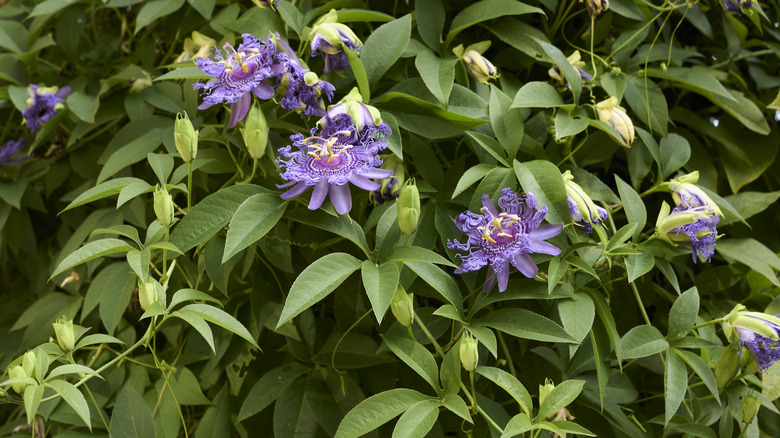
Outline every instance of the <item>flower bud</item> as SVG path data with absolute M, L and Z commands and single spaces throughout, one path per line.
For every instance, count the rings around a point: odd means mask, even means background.
M 479 358 L 478 347 L 478 343 L 476 339 L 472 337 L 470 333 L 466 332 L 460 340 L 459 354 L 462 366 L 467 371 L 471 372 L 477 367 Z
M 395 293 L 390 305 L 393 315 L 395 316 L 399 323 L 406 327 L 413 325 L 415 313 L 414 311 L 413 294 L 411 293 L 406 293 L 402 286 L 398 285 Z
M 61 316 L 52 324 L 53 326 L 58 344 L 63 351 L 68 352 L 73 350 L 75 346 L 75 337 L 73 327 L 73 321 L 64 316 Z
M 539 405 L 541 406 L 548 395 L 555 389 L 555 385 L 551 379 L 546 379 L 544 385 L 539 385 Z
M 397 198 L 399 196 L 405 176 L 404 166 L 399 158 L 393 154 L 383 158 L 383 163 L 380 168 L 393 172 L 389 177 L 379 180 L 380 188 L 370 193 L 370 197 L 375 206 L 380 205 L 389 200 Z
M 196 158 L 198 147 L 198 139 L 199 131 L 194 130 L 193 126 L 185 111 L 177 114 L 175 123 L 174 136 L 176 148 L 184 162 L 190 162 Z
M 592 232 L 593 224 L 600 224 L 608 218 L 608 213 L 604 208 L 597 206 L 578 184 L 574 183 L 572 174 L 568 170 L 563 173 L 564 185 L 567 193 L 569 209 L 576 227 L 584 231 L 589 235 Z
M 34 376 L 35 372 L 35 365 L 37 360 L 37 356 L 36 352 L 31 350 L 25 353 L 23 357 L 22 366 L 27 376 Z
M 736 351 L 732 348 L 726 348 L 721 355 L 716 363 L 715 372 L 714 372 L 717 384 L 719 389 L 724 389 L 736 374 L 739 367 L 739 357 Z
M 581 60 L 581 55 L 579 50 L 575 50 L 567 59 L 570 65 L 572 65 L 579 74 L 582 81 L 588 81 L 592 80 L 592 76 L 583 70 L 583 67 L 587 64 Z M 566 82 L 566 80 L 561 73 L 558 67 L 555 66 L 548 70 L 548 75 L 559 82 L 562 83 Z
M 153 279 L 149 281 L 144 282 L 139 279 L 138 282 L 138 293 L 139 303 L 142 309 L 142 310 L 146 311 L 150 307 L 152 303 L 158 301 L 158 297 L 156 287 L 157 282 Z
M 249 112 L 245 122 L 245 126 L 241 131 L 249 155 L 255 160 L 262 158 L 265 153 L 268 140 L 269 127 L 263 112 L 259 105 L 253 105 Z
M 332 8 L 328 13 L 320 18 L 311 29 L 310 37 L 312 38 L 311 48 L 313 53 L 316 49 L 327 54 L 335 54 L 340 53 L 345 45 L 352 49 L 356 49 L 363 45 L 361 41 L 349 27 L 341 23 L 337 23 L 338 17 L 337 12 Z
M 16 365 L 8 370 L 9 379 L 10 378 L 25 377 L 29 377 L 21 365 Z M 22 395 L 28 384 L 26 383 L 14 383 L 10 386 L 12 386 L 13 390 Z
M 627 115 L 622 107 L 618 106 L 618 101 L 616 97 L 611 97 L 595 105 L 598 114 L 599 120 L 608 124 L 617 131 L 621 138 L 620 144 L 627 147 L 634 141 L 635 136 L 635 132 L 633 124 L 631 120 Z
M 751 423 L 755 418 L 761 406 L 761 402 L 760 398 L 758 394 L 755 390 L 752 390 L 742 398 L 742 407 L 741 411 L 742 415 L 742 420 L 746 425 Z
M 408 237 L 416 230 L 420 214 L 420 202 L 419 193 L 415 183 L 411 180 L 407 180 L 403 185 L 397 203 L 397 212 L 398 224 L 401 231 Z
M 174 217 L 174 209 L 171 196 L 166 189 L 161 187 L 156 189 L 154 193 L 154 203 L 153 207 L 158 221 L 168 228 Z
M 466 65 L 467 69 L 472 76 L 480 83 L 487 84 L 489 80 L 498 78 L 500 76 L 495 66 L 490 61 L 475 50 L 466 50 L 461 57 L 461 58 Z

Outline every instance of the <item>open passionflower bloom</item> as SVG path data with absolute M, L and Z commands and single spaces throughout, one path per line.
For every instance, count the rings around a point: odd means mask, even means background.
M 462 273 L 477 270 L 489 264 L 487 276 L 483 291 L 488 291 L 497 281 L 500 293 L 506 290 L 511 263 L 525 276 L 532 279 L 537 273 L 538 268 L 530 256 L 531 252 L 553 255 L 561 254 L 561 250 L 544 240 L 560 234 L 564 224 L 541 224 L 547 212 L 547 206 L 537 207 L 536 197 L 528 192 L 524 197 L 509 188 L 504 188 L 499 201 L 500 213 L 486 193 L 482 195 L 482 207 L 479 215 L 469 211 L 460 214 L 455 220 L 456 226 L 468 236 L 468 240 L 462 244 L 456 240 L 447 242 L 449 247 L 470 252 L 462 257 L 463 263 L 454 273 Z
M 30 84 L 28 90 L 27 108 L 23 112 L 24 123 L 28 126 L 30 132 L 34 132 L 41 128 L 44 124 L 56 115 L 64 106 L 64 100 L 70 93 L 71 89 L 67 86 L 62 88 L 54 87 L 38 87 L 34 84 Z

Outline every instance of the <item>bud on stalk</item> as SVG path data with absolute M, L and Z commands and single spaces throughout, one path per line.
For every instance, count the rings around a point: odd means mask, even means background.
M 185 111 L 177 114 L 175 124 L 174 133 L 175 145 L 177 150 L 184 161 L 189 163 L 196 158 L 198 147 L 198 139 L 199 131 L 194 130 L 193 126 L 188 117 Z
M 413 294 L 406 292 L 403 287 L 399 285 L 392 300 L 390 305 L 392 313 L 395 316 L 399 323 L 406 327 L 413 325 L 415 312 L 414 314 Z
M 269 127 L 263 112 L 259 105 L 253 105 L 248 114 L 246 121 L 245 126 L 241 131 L 245 145 L 250 156 L 255 160 L 262 158 L 265 153 L 268 140 Z
M 462 366 L 467 371 L 471 372 L 477 367 L 479 358 L 478 347 L 478 343 L 476 339 L 472 337 L 470 333 L 466 332 L 460 340 L 459 354 Z
M 419 192 L 414 181 L 406 181 L 401 190 L 397 203 L 397 212 L 399 228 L 408 237 L 416 230 L 420 214 L 420 203 Z
M 166 228 L 170 225 L 174 217 L 174 209 L 171 196 L 166 189 L 161 187 L 155 190 L 154 195 L 154 211 L 159 222 L 163 224 Z
M 68 352 L 73 350 L 75 346 L 75 337 L 73 327 L 73 321 L 64 316 L 61 316 L 52 324 L 54 329 L 58 344 L 63 351 Z

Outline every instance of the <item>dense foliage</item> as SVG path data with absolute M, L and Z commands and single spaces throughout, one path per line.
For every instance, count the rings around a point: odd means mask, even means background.
M 780 165 L 776 158 L 780 142 L 780 3 L 776 0 L 564 0 L 264 1 L 191 0 L 5 0 L 0 9 L 0 248 L 0 435 L 141 437 L 576 436 L 780 436 L 780 318 L 780 257 Z

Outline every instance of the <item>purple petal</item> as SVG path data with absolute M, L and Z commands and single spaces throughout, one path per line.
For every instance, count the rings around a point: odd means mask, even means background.
M 266 100 L 271 98 L 274 93 L 274 88 L 266 82 L 261 82 L 257 87 L 252 90 L 253 94 L 262 100 Z
M 329 184 L 327 180 L 322 180 L 314 186 L 314 188 L 308 208 L 309 210 L 315 210 L 319 208 L 323 204 L 324 200 L 328 193 Z
M 512 262 L 512 263 L 522 274 L 528 278 L 532 278 L 535 277 L 538 271 L 538 268 L 528 254 L 517 254 Z
M 204 110 L 209 108 L 215 105 L 215 103 L 211 102 L 204 101 L 204 102 L 196 108 L 199 110 Z
M 547 242 L 540 240 L 531 240 L 531 251 L 534 253 L 539 253 L 551 255 L 557 255 L 561 253 L 561 249 L 560 249 L 553 245 Z
M 554 224 L 545 224 L 541 225 L 535 229 L 530 232 L 530 236 L 532 240 L 544 240 L 553 237 L 557 235 L 562 231 L 563 227 L 563 223 L 556 223 Z
M 510 269 L 509 262 L 505 262 L 501 270 L 497 273 L 497 277 L 499 292 L 504 292 L 507 288 L 509 273 Z
M 389 177 L 393 175 L 393 171 L 384 169 L 377 169 L 373 168 L 368 170 L 361 173 L 364 177 L 375 179 L 383 179 Z
M 339 214 L 344 214 L 350 211 L 352 203 L 350 191 L 347 184 L 341 185 L 332 184 L 330 188 L 330 199 L 334 207 Z
M 482 203 L 483 207 L 488 209 L 487 210 L 496 218 L 499 214 L 493 202 L 488 195 L 483 193 L 482 198 Z
M 373 191 L 378 190 L 381 186 L 377 183 L 370 180 L 364 176 L 354 174 L 349 177 L 349 181 L 353 183 L 356 186 L 368 191 Z
M 66 86 L 61 88 L 54 94 L 60 99 L 64 99 L 70 94 L 71 90 L 70 86 Z
M 250 108 L 251 104 L 251 96 L 249 93 L 245 93 L 236 102 L 231 105 L 231 113 L 230 122 L 228 128 L 232 128 L 240 121 L 244 119 Z
M 290 199 L 299 195 L 303 193 L 310 187 L 303 182 L 299 182 L 299 183 L 289 190 L 281 195 L 280 194 L 281 198 L 286 199 Z
M 495 272 L 491 266 L 488 266 L 486 279 L 483 288 L 483 292 L 486 292 L 491 289 L 496 282 Z

